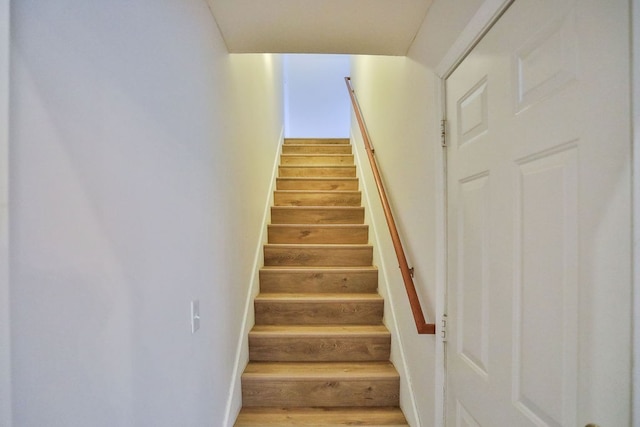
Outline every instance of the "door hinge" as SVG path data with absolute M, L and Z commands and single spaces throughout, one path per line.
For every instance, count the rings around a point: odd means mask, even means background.
M 444 119 L 440 121 L 441 139 L 441 143 L 442 147 L 447 147 L 447 137 L 446 139 L 447 133 L 447 121 L 448 120 Z
M 447 316 L 448 315 L 444 314 L 441 319 L 440 334 L 441 340 L 444 342 L 448 341 L 447 340 Z

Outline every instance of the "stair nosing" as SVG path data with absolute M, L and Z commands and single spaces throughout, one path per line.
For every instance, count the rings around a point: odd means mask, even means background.
M 377 302 L 384 301 L 383 297 L 378 293 L 371 292 L 369 293 L 355 293 L 349 292 L 339 293 L 333 292 L 329 293 L 277 292 L 260 292 L 253 300 L 257 302 L 274 302 L 278 301 L 285 302 L 299 302 L 303 303 L 314 302 L 337 302 L 341 301 L 350 302 Z
M 286 145 L 288 146 L 303 147 L 307 147 L 312 146 L 310 147 L 321 146 L 332 146 L 337 144 L 325 143 L 310 143 L 306 144 L 304 143 L 300 144 L 290 143 Z M 344 145 L 352 145 L 350 144 L 341 144 Z
M 306 177 L 302 176 L 292 177 L 288 177 L 276 177 L 276 180 L 298 180 L 302 181 L 307 180 L 318 180 L 341 181 L 357 181 L 359 177 L 339 177 L 341 176 L 335 177 L 316 176 Z
M 373 337 L 385 338 L 390 337 L 391 333 L 383 323 L 373 325 L 255 325 L 249 333 L 249 337 L 271 338 L 269 337 L 298 338 L 375 338 Z
M 315 228 L 367 228 L 370 226 L 367 224 L 307 224 L 301 223 L 303 224 L 267 224 L 267 227 L 282 228 L 298 228 L 302 227 Z
M 308 190 L 300 189 L 290 190 L 274 190 L 274 192 L 278 193 L 290 194 L 294 193 L 313 194 L 319 193 L 320 194 L 361 194 L 361 190 Z
M 259 269 L 263 271 L 271 271 L 275 272 L 279 270 L 283 270 L 289 272 L 294 272 L 309 273 L 314 271 L 321 272 L 330 272 L 333 270 L 344 273 L 351 272 L 374 271 L 378 271 L 377 267 L 373 265 L 366 266 L 311 266 L 307 267 L 301 266 L 264 266 Z
M 334 248 L 336 249 L 341 248 L 343 249 L 372 248 L 372 244 L 360 244 L 342 243 L 338 244 L 334 243 L 319 244 L 295 243 L 266 243 L 263 247 L 276 248 L 289 248 L 312 249 L 310 248 L 325 249 Z
M 351 157 L 355 155 L 352 153 L 282 153 L 279 155 L 286 157 L 342 157 L 347 156 Z
M 262 362 L 250 361 L 242 375 L 243 379 L 254 381 L 270 381 L 281 379 L 292 382 L 297 381 L 314 381 L 318 380 L 327 381 L 354 381 L 399 380 L 399 373 L 390 361 L 372 362 Z M 277 372 L 246 372 L 251 368 L 256 369 L 261 367 L 278 367 Z M 345 370 L 349 368 L 347 367 L 357 365 L 360 369 L 353 371 Z M 298 368 L 303 367 L 309 369 L 305 372 L 298 370 L 292 370 L 293 367 Z M 318 367 L 326 368 L 319 372 Z M 325 369 L 328 367 L 334 370 Z
M 306 141 L 310 140 L 329 141 L 334 141 L 333 143 L 337 143 L 335 141 L 339 141 L 344 144 L 349 144 L 351 140 L 347 137 L 348 138 L 338 137 L 296 137 L 290 138 L 286 137 L 288 138 L 284 138 L 283 143 L 287 143 L 290 141 Z
M 352 210 L 364 210 L 364 206 L 348 206 L 350 205 L 342 206 L 333 206 L 329 205 L 325 206 L 300 206 L 285 205 L 281 206 L 271 206 L 272 209 L 312 209 L 335 210 L 347 209 Z M 280 191 L 282 190 L 277 190 Z
M 354 168 L 357 166 L 355 165 L 278 165 L 278 167 L 285 168 L 323 168 L 321 169 L 330 168 Z M 277 177 L 280 178 L 296 178 L 294 177 Z M 292 154 L 281 154 L 284 156 L 290 155 Z M 356 178 L 354 177 L 344 177 L 347 178 Z

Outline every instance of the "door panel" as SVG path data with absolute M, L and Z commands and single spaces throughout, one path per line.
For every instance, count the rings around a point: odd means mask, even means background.
M 541 420 L 546 425 L 575 425 L 577 381 L 577 310 L 578 302 L 577 279 L 577 142 L 575 142 L 517 161 L 518 175 L 515 195 L 516 211 L 513 295 L 513 397 L 516 407 L 533 419 Z M 541 315 L 541 306 L 545 314 Z
M 583 426 L 591 422 L 606 426 L 629 425 L 630 408 L 630 316 L 631 272 L 630 175 L 628 2 L 623 0 L 599 1 L 517 0 L 446 81 L 449 133 L 448 164 L 449 283 L 448 314 L 450 335 L 447 354 L 447 426 Z
M 461 358 L 481 376 L 488 377 L 488 359 L 489 306 L 488 277 L 488 215 L 489 211 L 488 200 L 489 174 L 481 173 L 460 181 L 460 206 L 458 224 L 458 253 L 459 267 L 458 274 L 460 291 L 457 295 L 458 318 L 459 331 L 456 344 Z

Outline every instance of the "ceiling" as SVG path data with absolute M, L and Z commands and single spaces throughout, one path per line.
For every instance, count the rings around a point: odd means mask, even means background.
M 230 53 L 332 53 L 386 55 L 406 55 L 409 48 L 424 19 L 432 0 L 207 0 Z

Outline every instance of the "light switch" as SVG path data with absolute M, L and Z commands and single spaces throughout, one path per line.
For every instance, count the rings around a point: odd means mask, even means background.
M 200 317 L 199 300 L 195 300 L 191 301 L 191 330 L 192 334 L 196 332 L 200 327 Z

